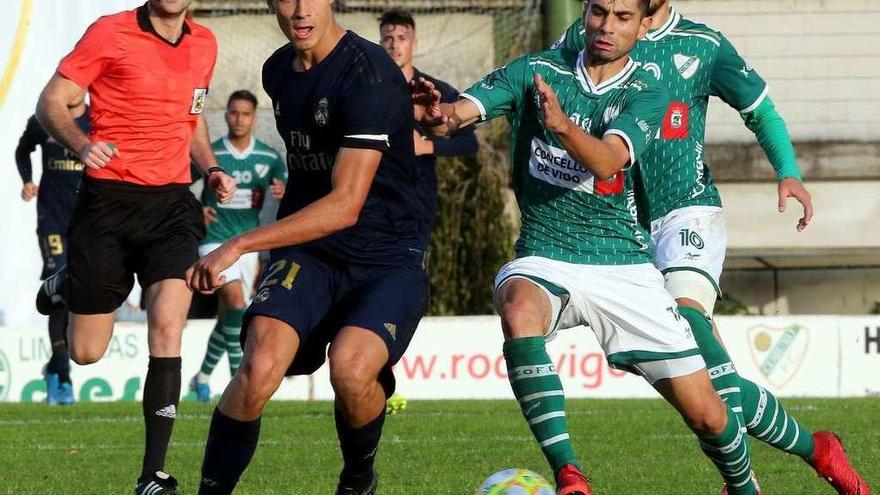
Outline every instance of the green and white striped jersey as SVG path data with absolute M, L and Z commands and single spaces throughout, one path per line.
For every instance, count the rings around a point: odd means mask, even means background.
M 609 181 L 601 181 L 569 155 L 553 133 L 545 129 L 533 77 L 537 73 L 553 88 L 566 115 L 585 132 L 600 138 L 609 134 L 619 135 L 627 144 L 631 155 L 630 165 L 637 163 L 656 134 L 669 102 L 667 90 L 630 59 L 622 72 L 597 86 L 591 81 L 584 68 L 583 53 L 552 50 L 528 54 L 489 74 L 461 95 L 476 104 L 485 120 L 505 115 L 511 123 L 511 159 L 513 184 L 522 218 L 521 232 L 515 248 L 518 257 L 534 255 L 572 263 L 600 265 L 617 265 L 651 262 L 651 254 L 647 233 L 638 221 L 637 196 L 634 188 L 633 169 L 622 171 Z
M 721 206 L 721 199 L 704 159 L 705 127 L 709 97 L 717 96 L 739 112 L 747 113 L 757 108 L 767 94 L 767 84 L 748 63 L 744 61 L 733 46 L 722 34 L 703 25 L 684 18 L 672 8 L 668 21 L 663 26 L 651 31 L 637 45 L 630 55 L 658 80 L 668 88 L 672 100 L 666 111 L 659 137 L 641 160 L 641 168 L 647 194 L 651 220 L 656 220 L 674 210 L 690 206 Z M 564 52 L 577 53 L 585 46 L 583 19 L 578 19 L 554 46 Z
M 260 226 L 259 215 L 265 197 L 274 178 L 286 181 L 287 175 L 286 165 L 277 151 L 253 137 L 248 148 L 240 153 L 225 136 L 212 143 L 212 148 L 217 158 L 219 166 L 236 180 L 237 189 L 232 200 L 226 204 L 220 204 L 210 188 L 204 187 L 201 198 L 202 205 L 215 208 L 217 221 L 207 225 L 207 234 L 201 244 L 222 243 L 237 235 Z

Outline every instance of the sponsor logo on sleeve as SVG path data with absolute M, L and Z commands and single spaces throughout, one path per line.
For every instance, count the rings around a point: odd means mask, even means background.
M 206 103 L 206 99 L 208 92 L 208 88 L 194 88 L 193 93 L 190 114 L 198 115 L 203 113 L 205 108 Z

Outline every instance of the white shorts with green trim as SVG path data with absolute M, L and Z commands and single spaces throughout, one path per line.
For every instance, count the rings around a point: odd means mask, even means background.
M 584 325 L 591 326 L 605 354 L 610 366 L 642 375 L 651 383 L 664 378 L 672 378 L 697 372 L 705 366 L 687 321 L 679 315 L 675 301 L 666 291 L 662 274 L 652 264 L 620 265 L 581 265 L 532 256 L 514 260 L 502 267 L 495 280 L 496 291 L 507 281 L 513 279 L 525 279 L 542 288 L 550 300 L 555 313 L 545 333 L 548 337 L 558 330 Z
M 660 218 L 651 222 L 651 239 L 654 250 L 654 264 L 664 274 L 685 270 L 702 274 L 712 283 L 718 296 L 722 295 L 719 283 L 725 257 L 727 244 L 726 231 L 722 208 L 713 206 L 693 206 L 675 210 Z
M 221 275 L 226 277 L 226 283 L 237 281 L 241 281 L 245 301 L 249 300 L 253 294 L 254 284 L 258 275 L 259 265 L 259 253 L 245 253 L 231 266 L 222 272 Z M 199 246 L 198 254 L 201 257 L 220 247 L 221 243 L 207 243 Z

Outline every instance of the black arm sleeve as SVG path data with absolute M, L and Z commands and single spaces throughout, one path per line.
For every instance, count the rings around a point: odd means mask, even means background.
M 474 130 L 474 126 L 470 126 L 461 130 L 448 138 L 442 138 L 434 136 L 430 137 L 434 144 L 435 156 L 468 156 L 477 154 L 479 145 Z M 453 103 L 459 99 L 459 92 L 450 85 L 442 81 L 434 80 L 435 84 L 441 93 L 441 103 Z
M 30 156 L 35 150 L 37 146 L 46 143 L 48 136 L 34 116 L 31 116 L 28 121 L 24 132 L 20 138 L 15 151 L 15 160 L 18 171 L 23 183 L 32 182 L 33 178 L 33 169 Z

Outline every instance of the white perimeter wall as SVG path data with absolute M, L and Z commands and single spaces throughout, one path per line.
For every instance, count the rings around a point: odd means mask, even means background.
M 794 140 L 841 140 L 876 141 L 880 136 L 880 96 L 876 91 L 880 65 L 880 0 L 673 0 L 672 4 L 688 17 L 724 32 L 745 58 L 770 83 L 770 94 L 787 122 Z M 716 99 L 711 107 L 707 137 L 710 142 L 726 141 L 750 142 L 754 139 L 744 127 L 737 113 Z
M 69 52 L 88 26 L 101 15 L 133 8 L 142 4 L 144 0 L 0 0 L 3 10 L 0 20 L 0 78 L 9 73 L 10 83 L 0 108 L 0 198 L 0 244 L 2 251 L 0 258 L 0 324 L 36 321 L 37 316 L 33 307 L 33 300 L 42 264 L 36 238 L 36 200 L 26 203 L 20 200 L 21 181 L 15 168 L 14 151 L 28 118 L 33 114 L 39 94 L 54 72 L 60 59 Z M 35 166 L 35 179 L 39 178 L 40 156 L 38 152 L 31 156 Z M 17 38 L 21 18 L 24 18 L 22 37 Z M 18 63 L 14 64 L 15 54 L 19 55 Z
M 880 0 L 675 0 L 676 7 L 689 17 L 706 22 L 728 34 L 747 59 L 770 81 L 772 96 L 787 119 L 795 140 L 823 139 L 876 141 L 880 136 L 880 97 L 875 90 L 880 68 Z M 0 19 L 0 76 L 9 72 L 12 78 L 0 110 L 0 158 L 0 242 L 4 253 L 0 260 L 0 325 L 20 325 L 39 321 L 32 304 L 41 264 L 34 232 L 36 227 L 35 202 L 23 203 L 19 198 L 20 182 L 13 163 L 14 148 L 40 92 L 62 56 L 67 53 L 85 29 L 97 16 L 141 5 L 142 0 L 3 0 L 4 14 Z M 457 82 L 484 72 L 490 40 L 481 39 L 477 55 L 459 54 L 453 59 L 468 59 L 473 73 L 457 69 L 454 77 L 445 76 L 444 66 L 450 66 L 450 60 L 437 54 L 452 54 L 443 29 L 425 29 L 417 60 L 424 70 Z M 862 245 L 866 238 L 874 239 L 877 228 L 838 230 L 832 236 L 826 235 L 833 223 L 857 224 L 873 217 L 859 214 L 854 223 L 843 204 L 828 204 L 817 217 L 816 234 L 781 236 L 780 243 L 829 243 L 843 246 Z M 270 49 L 279 39 L 270 23 L 261 30 L 226 29 L 223 18 L 205 21 L 224 35 L 220 38 L 221 54 L 240 43 Z M 716 100 L 710 115 L 709 140 L 742 142 L 754 140 L 743 127 L 737 114 Z M 32 7 L 21 43 L 16 43 L 17 27 L 27 4 Z M 373 36 L 369 19 L 352 16 L 345 21 Z M 479 27 L 480 18 L 462 18 L 456 24 L 464 23 L 475 33 L 487 32 Z M 753 235 L 739 235 L 733 226 L 732 243 L 752 244 Z M 253 77 L 227 77 L 223 80 L 239 80 L 255 86 Z M 234 70 L 236 63 L 223 59 L 223 73 Z M 10 69 L 13 54 L 20 52 L 20 63 Z M 222 124 L 214 117 L 214 136 L 222 131 Z M 245 63 L 250 66 L 260 65 L 256 53 Z M 816 199 L 837 202 L 838 194 Z M 726 194 L 732 208 L 737 193 Z M 31 157 L 38 164 L 38 152 Z
M 717 321 L 728 349 L 741 374 L 765 386 L 780 396 L 829 397 L 856 397 L 880 394 L 880 317 L 719 317 Z M 497 316 L 424 319 L 404 359 L 395 367 L 399 392 L 408 398 L 429 399 L 512 398 L 501 350 L 500 325 Z M 570 398 L 657 397 L 654 391 L 639 377 L 609 369 L 590 329 L 581 327 L 560 332 L 559 337 L 547 345 Z M 74 368 L 72 374 L 79 401 L 139 400 L 148 358 L 145 328 L 136 324 L 119 324 L 106 356 L 98 364 Z M 0 329 L 0 401 L 39 401 L 45 398 L 45 387 L 39 371 L 49 356 L 49 343 L 42 325 Z M 310 379 L 302 377 L 285 380 L 274 399 L 332 399 L 326 365 Z M 184 334 L 183 357 L 184 384 L 198 370 L 213 320 L 191 321 Z M 218 395 L 230 378 L 225 358 L 218 366 L 210 386 Z

